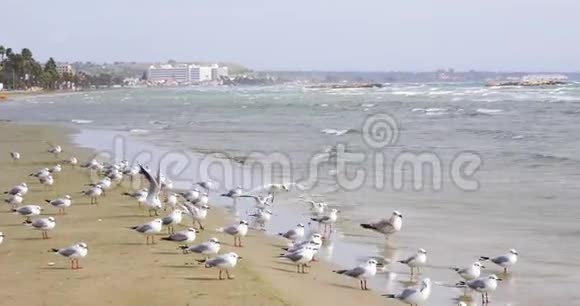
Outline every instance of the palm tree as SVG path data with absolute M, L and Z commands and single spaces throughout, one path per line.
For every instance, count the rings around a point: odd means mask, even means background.
M 4 46 L 0 45 L 0 56 L 1 56 L 0 61 L 1 63 L 4 59 L 4 56 L 6 52 L 6 50 Z

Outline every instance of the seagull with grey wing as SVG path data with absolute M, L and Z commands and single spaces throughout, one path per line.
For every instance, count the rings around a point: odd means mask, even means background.
M 81 268 L 79 264 L 79 259 L 86 257 L 88 253 L 88 247 L 86 243 L 80 241 L 80 243 L 70 246 L 66 248 L 58 249 L 54 248 L 50 250 L 58 255 L 71 259 L 71 269 L 75 270 Z
M 43 208 L 37 205 L 24 205 L 26 206 L 22 206 L 12 210 L 22 216 L 26 217 L 26 219 L 23 223 L 31 223 L 31 217 L 40 215 L 40 214 L 43 209 Z
M 294 252 L 287 252 L 278 256 L 280 258 L 284 258 L 288 259 L 297 265 L 297 273 L 306 273 L 305 268 L 309 262 L 313 261 L 314 253 L 314 249 L 311 245 L 307 245 Z
M 266 209 L 267 207 L 272 205 L 272 194 L 270 193 L 266 196 L 254 195 L 244 194 L 246 195 L 241 195 L 238 197 L 243 198 L 253 198 L 255 201 L 255 207 L 259 209 Z
M 375 223 L 363 223 L 359 225 L 364 229 L 368 229 L 387 235 L 389 235 L 400 231 L 402 226 L 402 214 L 397 211 L 393 211 L 392 216 L 388 219 L 384 219 L 379 221 Z
M 188 247 L 186 246 L 179 247 L 183 250 L 184 254 L 190 253 L 194 253 L 204 255 L 206 259 L 200 260 L 197 262 L 205 262 L 208 258 L 208 256 L 215 255 L 219 253 L 220 249 L 220 241 L 216 238 L 211 238 L 210 240 L 197 245 L 193 245 Z
M 237 265 L 237 261 L 242 258 L 236 253 L 230 252 L 210 259 L 206 261 L 205 266 L 207 268 L 215 268 L 219 269 L 219 277 L 218 275 L 219 280 L 222 280 L 222 272 L 225 271 L 228 279 L 234 279 L 234 276 L 231 276 L 229 272 L 232 269 Z
M 167 237 L 164 237 L 160 239 L 166 241 L 171 241 L 185 244 L 195 242 L 197 230 L 193 228 L 189 228 L 186 230 L 173 233 Z
M 144 205 L 149 208 L 149 216 L 152 216 L 152 212 L 154 212 L 155 216 L 158 216 L 158 210 L 162 208 L 162 204 L 160 199 L 159 194 L 161 190 L 160 182 L 161 176 L 161 166 L 159 163 L 159 166 L 156 178 L 153 177 L 149 171 L 141 165 L 139 165 L 141 173 L 145 176 L 149 183 L 148 193 Z
M 480 256 L 480 260 L 484 261 L 489 260 L 495 264 L 503 268 L 504 268 L 504 274 L 507 273 L 507 268 L 516 264 L 518 259 L 518 252 L 514 249 L 510 249 L 508 254 L 492 258 L 484 256 Z
M 168 235 L 174 233 L 174 225 L 177 225 L 181 223 L 183 218 L 183 214 L 184 212 L 180 209 L 174 209 L 172 212 L 163 218 L 162 217 L 163 225 L 167 226 L 168 231 Z
M 417 272 L 420 272 L 420 267 L 424 266 L 426 264 L 427 260 L 427 253 L 426 249 L 420 248 L 415 255 L 411 256 L 406 259 L 397 262 L 407 265 L 408 267 L 409 265 L 411 277 L 412 275 L 413 277 L 415 268 L 417 269 Z
M 360 286 L 361 290 L 370 290 L 367 286 L 367 280 L 375 276 L 377 272 L 377 267 L 379 264 L 376 260 L 370 259 L 365 263 L 352 269 L 346 270 L 342 270 L 334 271 L 335 273 L 348 276 L 354 278 L 358 279 L 360 282 Z
M 28 187 L 26 183 L 24 182 L 13 187 L 9 190 L 4 192 L 4 194 L 14 195 L 19 193 L 20 194 L 23 196 L 28 192 Z
M 45 200 L 46 202 L 55 207 L 59 209 L 59 214 L 66 214 L 66 208 L 70 207 L 72 203 L 70 195 L 65 195 L 64 197 L 55 199 L 53 200 Z
M 429 297 L 431 292 L 431 280 L 428 278 L 424 278 L 418 288 L 405 288 L 401 293 L 397 294 L 387 294 L 382 296 L 389 298 L 397 299 L 407 304 L 414 306 L 421 304 L 426 301 Z
M 489 303 L 489 298 L 488 293 L 495 291 L 497 287 L 498 283 L 497 282 L 502 280 L 493 274 L 488 276 L 479 278 L 469 281 L 464 281 L 457 283 L 457 287 L 464 287 L 473 290 L 482 294 L 482 304 Z
M 18 205 L 22 204 L 22 203 L 24 199 L 22 194 L 21 193 L 17 193 L 15 194 L 11 194 L 3 201 L 6 203 L 10 205 L 12 209 L 16 209 L 18 206 Z
M 151 244 L 155 244 L 154 235 L 160 232 L 161 232 L 163 223 L 162 219 L 155 219 L 150 222 L 140 225 L 131 227 L 130 229 L 134 230 L 137 232 L 146 236 L 146 244 L 149 244 L 149 240 L 151 240 Z
M 249 223 L 244 220 L 242 220 L 237 224 L 230 225 L 224 228 L 217 229 L 218 232 L 223 232 L 230 235 L 234 237 L 234 246 L 237 247 L 243 247 L 242 242 L 242 237 L 243 237 L 247 236 Z
M 237 186 L 237 187 L 233 189 L 228 191 L 228 192 L 220 195 L 223 197 L 227 197 L 232 199 L 233 201 L 233 206 L 235 207 L 237 204 L 237 198 L 242 195 L 243 191 L 243 190 L 241 186 Z
M 49 231 L 55 228 L 56 224 L 55 218 L 51 217 L 47 217 L 49 218 L 41 218 L 33 220 L 30 224 L 33 229 L 38 230 L 42 232 L 42 239 L 49 239 L 48 235 L 48 231 Z
M 208 211 L 210 208 L 208 205 L 198 206 L 191 204 L 187 203 L 183 203 L 185 204 L 180 205 L 185 212 L 186 212 L 188 216 L 192 218 L 194 228 L 196 223 L 199 225 L 199 230 L 204 230 L 204 225 L 203 227 L 202 221 L 206 219 Z
M 296 228 L 286 231 L 288 232 L 283 233 L 279 233 L 279 236 L 281 236 L 293 242 L 294 242 L 304 237 L 305 233 L 305 228 L 304 224 L 300 223 L 295 227 Z

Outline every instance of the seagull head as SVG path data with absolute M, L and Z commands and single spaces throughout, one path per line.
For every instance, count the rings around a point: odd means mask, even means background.
M 477 261 L 474 263 L 473 262 L 473 266 L 477 268 L 485 268 L 485 267 L 481 262 Z
M 219 238 L 214 238 L 216 237 L 212 238 L 208 241 L 215 244 L 220 244 L 219 240 L 217 239 Z
M 421 248 L 418 250 L 419 255 L 420 254 L 425 254 L 426 256 L 427 252 L 425 249 Z
M 240 257 L 237 253 L 233 252 L 232 252 L 227 255 L 227 256 L 235 260 L 242 259 L 242 257 Z
M 151 222 L 156 223 L 162 224 L 163 220 L 162 222 L 162 219 L 155 219 Z
M 241 220 L 239 224 L 245 225 L 249 225 L 249 223 L 245 220 Z
M 393 216 L 395 216 L 400 218 L 404 217 L 403 216 L 400 212 L 395 210 L 394 212 L 393 210 Z
M 71 196 L 69 195 L 65 195 L 64 198 L 68 200 L 72 199 L 71 198 Z
M 500 281 L 502 280 L 495 275 L 493 274 L 491 275 L 490 275 L 487 277 L 491 280 Z
M 297 227 L 302 228 L 306 227 L 303 225 L 305 224 L 300 223 L 297 225 Z
M 198 233 L 199 231 L 193 228 L 188 228 L 187 231 L 190 232 Z
M 374 259 L 369 259 L 367 262 L 368 265 L 376 266 L 380 264 Z
M 515 249 L 511 249 L 508 251 L 512 254 L 517 256 L 518 254 L 518 253 Z
M 47 220 L 51 222 L 55 222 L 55 218 L 53 217 L 48 217 Z
M 88 247 L 86 243 L 82 242 L 80 243 L 78 243 L 77 246 L 81 248 L 89 250 L 88 249 Z

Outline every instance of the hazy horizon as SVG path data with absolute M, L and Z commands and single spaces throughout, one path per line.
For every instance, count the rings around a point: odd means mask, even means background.
M 34 0 L 25 3 L 13 1 L 2 4 L 4 26 L 0 44 L 19 50 L 24 47 L 32 49 L 36 58 L 43 61 L 51 56 L 60 61 L 131 62 L 202 61 L 236 62 L 256 70 L 299 71 L 428 71 L 451 68 L 458 70 L 574 72 L 580 71 L 580 42 L 574 39 L 580 26 L 580 3 L 572 0 L 555 0 L 548 4 L 539 0 L 494 0 L 474 3 L 457 0 L 425 1 L 390 3 L 378 0 L 348 1 L 311 1 L 299 0 L 288 3 L 252 0 L 242 2 L 220 0 L 209 3 L 190 3 L 183 1 L 148 2 L 103 0 L 88 7 L 71 0 L 62 0 L 57 3 Z

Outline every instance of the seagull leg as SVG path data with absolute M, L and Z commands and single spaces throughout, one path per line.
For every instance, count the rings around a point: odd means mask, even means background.
M 242 238 L 240 237 L 238 238 L 239 242 L 239 247 L 243 247 L 242 240 Z
M 360 289 L 363 290 L 364 290 L 363 283 L 363 281 L 361 280 L 359 280 L 360 285 Z
M 153 234 L 151 237 L 151 244 L 155 244 L 155 240 Z
M 219 273 L 219 277 L 218 275 L 219 280 L 220 280 L 224 279 L 222 277 L 222 271 L 220 268 Z
M 507 267 L 504 267 L 504 274 L 507 274 Z
M 367 291 L 369 290 L 367 286 L 367 280 L 364 280 L 364 290 L 368 290 Z
M 300 273 L 300 264 L 297 264 L 297 273 Z
M 74 270 L 75 269 L 74 266 L 74 259 L 71 259 L 71 269 Z
M 204 228 L 201 222 L 202 221 L 197 220 L 197 221 L 199 225 L 200 230 L 204 230 Z
M 235 278 L 232 276 L 230 276 L 229 271 L 230 270 L 226 270 L 226 274 L 228 279 L 231 280 Z

